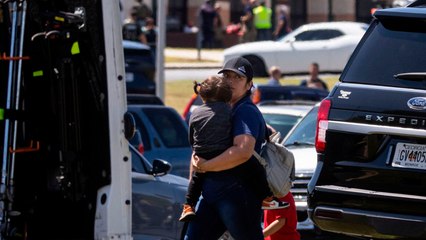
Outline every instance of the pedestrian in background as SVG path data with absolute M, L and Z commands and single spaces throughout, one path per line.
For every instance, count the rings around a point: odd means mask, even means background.
M 281 85 L 280 80 L 282 73 L 279 67 L 277 66 L 272 66 L 269 70 L 269 78 L 267 82 L 267 85 L 273 86 L 277 86 Z
M 142 29 L 142 31 L 146 38 L 147 44 L 148 45 L 149 45 L 154 58 L 154 60 L 156 56 L 157 36 L 157 30 L 155 24 L 154 19 L 150 17 L 147 17 L 146 20 L 146 24 Z
M 147 44 L 147 41 L 145 36 L 142 31 L 142 27 L 137 20 L 137 10 L 134 6 L 131 10 L 130 17 L 126 19 L 125 20 L 122 28 L 123 38 L 125 40 L 135 41 Z
M 241 0 L 244 5 L 244 15 L 240 17 L 241 24 L 241 28 L 238 34 L 239 36 L 239 41 L 240 43 L 249 42 L 255 41 L 256 37 L 256 30 L 254 26 L 253 19 L 253 10 L 256 6 L 256 0 Z
M 137 16 L 137 20 L 140 25 L 143 26 L 146 24 L 146 18 L 148 17 L 152 17 L 153 12 L 152 11 L 150 7 L 142 0 L 135 0 L 136 5 L 134 6 L 136 10 Z
M 291 27 L 290 29 L 289 23 L 287 19 L 286 12 L 284 9 L 285 8 L 280 8 L 279 13 L 278 19 L 275 30 L 274 29 L 273 35 L 273 39 L 276 40 L 277 40 L 283 37 L 289 33 L 290 31 L 291 33 Z
M 216 11 L 211 0 L 206 0 L 204 4 L 200 7 L 199 16 L 198 18 L 201 23 L 200 22 L 202 37 L 201 42 L 201 46 L 204 48 L 212 48 L 214 44 L 214 28 L 217 15 Z
M 214 24 L 214 43 L 215 41 L 214 47 L 222 48 L 223 46 L 223 42 L 225 30 L 222 19 L 220 14 L 221 10 L 221 7 L 219 3 L 215 3 L 216 18 Z
M 308 87 L 321 89 L 329 91 L 328 90 L 328 88 L 326 84 L 323 80 L 318 77 L 319 73 L 319 67 L 318 63 L 314 62 L 309 66 L 309 78 L 301 81 L 300 86 L 304 86 Z
M 262 0 L 259 5 L 255 8 L 253 10 L 254 19 L 254 23 L 256 30 L 257 37 L 256 38 L 257 41 L 262 41 L 271 40 L 271 36 L 272 22 L 271 18 L 272 16 L 272 9 L 266 6 L 266 2 Z

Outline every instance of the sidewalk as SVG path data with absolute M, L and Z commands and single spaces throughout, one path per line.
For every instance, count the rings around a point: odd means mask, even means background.
M 172 62 L 168 61 L 165 62 L 165 68 L 171 69 L 188 68 L 220 68 L 223 64 L 223 49 L 202 49 L 201 48 L 199 52 L 198 49 L 180 48 L 165 48 L 165 60 L 168 57 L 172 58 L 176 58 L 177 61 Z

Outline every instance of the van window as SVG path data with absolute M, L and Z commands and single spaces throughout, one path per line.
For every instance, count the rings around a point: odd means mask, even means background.
M 156 130 L 165 146 L 170 148 L 189 147 L 188 135 L 188 131 L 183 121 L 180 117 L 180 115 L 170 109 L 164 108 L 147 108 L 142 110 L 149 119 L 152 124 Z

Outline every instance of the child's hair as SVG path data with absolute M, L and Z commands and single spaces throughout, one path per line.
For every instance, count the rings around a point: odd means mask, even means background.
M 230 85 L 227 81 L 224 81 L 224 78 L 220 76 L 210 76 L 202 82 L 198 84 L 195 80 L 194 83 L 194 92 L 199 95 L 203 100 L 205 102 L 211 102 L 215 101 L 230 102 L 232 95 L 232 91 Z

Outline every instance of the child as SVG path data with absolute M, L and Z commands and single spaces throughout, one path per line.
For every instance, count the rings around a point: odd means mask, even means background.
M 232 91 L 229 83 L 219 76 L 211 76 L 199 84 L 194 82 L 194 92 L 200 96 L 204 104 L 194 110 L 189 121 L 189 140 L 196 155 L 206 159 L 210 159 L 221 154 L 233 144 L 232 133 L 231 135 L 232 124 L 231 120 L 232 116 L 231 106 L 229 105 L 232 95 Z M 178 221 L 191 221 L 195 216 L 195 207 L 201 194 L 203 177 L 203 173 L 192 171 L 192 164 L 191 171 L 190 183 L 188 187 L 188 192 L 186 197 L 187 201 L 184 207 L 182 214 Z M 277 201 L 273 197 L 269 197 L 267 202 L 268 208 L 279 208 L 288 207 L 288 203 L 282 203 Z
M 296 229 L 297 225 L 297 215 L 295 203 L 294 199 L 290 191 L 287 195 L 279 199 L 279 200 L 287 202 L 290 204 L 290 207 L 284 209 L 264 210 L 264 228 L 263 232 L 264 234 L 265 240 L 280 240 L 284 239 L 289 240 L 300 240 L 300 235 Z
M 210 159 L 220 154 L 228 148 L 232 144 L 231 129 L 231 106 L 229 105 L 232 95 L 232 91 L 229 84 L 219 76 L 211 76 L 199 84 L 194 81 L 194 92 L 199 95 L 203 101 L 202 105 L 195 109 L 191 115 L 189 122 L 189 140 L 196 155 L 200 156 L 206 159 Z M 194 208 L 201 194 L 203 173 L 192 171 L 192 164 L 191 171 L 190 183 L 188 187 L 187 201 L 184 205 L 184 209 L 179 221 L 190 221 L 195 215 Z

